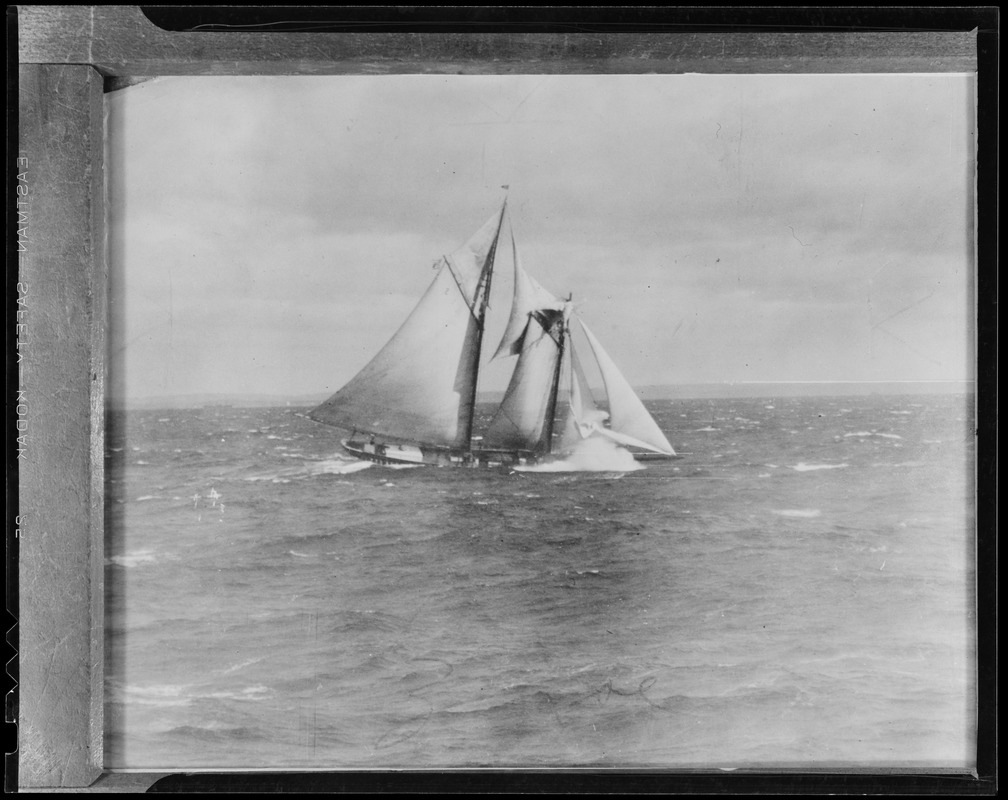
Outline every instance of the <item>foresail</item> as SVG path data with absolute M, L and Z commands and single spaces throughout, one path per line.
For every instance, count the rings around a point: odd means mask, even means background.
M 546 309 L 560 310 L 563 306 L 562 302 L 545 289 L 522 268 L 513 232 L 511 233 L 514 271 L 514 286 L 512 307 L 508 323 L 494 358 L 505 356 L 516 355 L 522 352 L 522 338 L 529 320 L 529 315 L 537 310 Z
M 308 414 L 312 419 L 352 430 L 364 431 L 416 442 L 468 448 L 468 423 L 472 411 L 481 325 L 478 303 L 484 276 L 494 250 L 503 212 L 493 217 L 465 245 L 443 259 L 435 279 L 403 325 L 375 357 L 337 393 Z
M 616 434 L 609 437 L 621 441 L 616 436 L 622 437 L 622 443 L 647 449 L 673 456 L 674 451 L 664 434 L 612 360 L 585 324 L 579 320 L 597 361 L 602 376 L 609 402 L 610 420 L 609 433 Z
M 522 348 L 503 401 L 494 416 L 485 434 L 485 443 L 492 447 L 512 448 L 531 451 L 549 451 L 549 443 L 545 441 L 550 401 L 560 354 L 559 344 L 550 331 L 562 323 L 562 314 L 547 309 L 530 315 L 520 337 Z

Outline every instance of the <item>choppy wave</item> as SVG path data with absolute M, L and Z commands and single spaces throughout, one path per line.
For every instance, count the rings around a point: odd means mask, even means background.
M 196 689 L 194 684 L 155 684 L 145 685 L 127 684 L 116 693 L 122 701 L 138 705 L 166 708 L 186 706 L 201 700 L 223 700 L 256 701 L 267 698 L 272 694 L 272 690 L 260 684 L 234 689 L 211 691 Z
M 773 513 L 783 517 L 796 518 L 815 518 L 821 516 L 821 511 L 818 509 L 774 509 Z
M 659 767 L 809 758 L 912 759 L 923 753 L 956 758 L 968 740 L 971 691 L 968 602 L 972 493 L 965 469 L 972 443 L 955 420 L 963 401 L 927 400 L 928 413 L 891 418 L 897 400 L 859 399 L 842 421 L 822 398 L 775 401 L 725 401 L 720 420 L 699 400 L 659 408 L 658 421 L 684 456 L 680 462 L 603 462 L 563 474 L 509 474 L 507 469 L 408 469 L 396 472 L 342 454 L 336 435 L 290 415 L 291 430 L 280 430 L 278 411 L 256 411 L 225 444 L 202 435 L 223 426 L 180 411 L 169 424 L 150 424 L 165 411 L 130 417 L 125 439 L 111 428 L 109 444 L 126 449 L 109 467 L 107 760 L 116 767 L 220 768 L 400 764 L 408 767 L 596 763 L 619 767 L 636 758 Z M 843 438 L 842 433 L 897 433 L 903 440 Z M 693 425 L 711 422 L 726 436 L 693 435 Z M 224 496 L 226 514 L 211 506 L 210 492 Z M 819 662 L 839 655 L 850 660 L 834 668 Z M 298 441 L 266 441 L 266 431 Z

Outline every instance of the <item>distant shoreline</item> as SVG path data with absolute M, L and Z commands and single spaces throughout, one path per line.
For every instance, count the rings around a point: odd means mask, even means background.
M 644 386 L 635 387 L 643 400 L 675 400 L 759 398 L 893 395 L 967 394 L 975 390 L 975 381 L 866 382 L 749 382 Z M 107 403 L 112 410 L 137 410 L 240 407 L 245 408 L 286 407 L 298 408 L 315 406 L 331 396 L 331 392 L 325 394 L 288 396 L 276 395 L 234 395 L 212 394 L 128 398 L 124 401 L 111 398 Z M 480 392 L 478 402 L 499 402 L 504 392 Z M 604 390 L 592 388 L 597 397 L 604 397 Z

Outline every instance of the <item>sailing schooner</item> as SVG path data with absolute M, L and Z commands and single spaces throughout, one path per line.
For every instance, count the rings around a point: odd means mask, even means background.
M 495 261 L 507 207 L 508 200 L 465 244 L 436 262 L 437 275 L 411 314 L 379 353 L 343 388 L 308 414 L 312 420 L 353 431 L 341 444 L 352 455 L 380 463 L 484 466 L 533 464 L 564 457 L 586 439 L 601 436 L 629 449 L 639 459 L 676 457 L 671 444 L 595 336 L 575 314 L 571 295 L 564 301 L 550 293 L 524 270 L 511 232 L 514 274 L 513 302 L 507 326 L 493 358 L 518 356 L 508 387 L 482 436 L 474 435 L 478 374 Z M 608 401 L 608 414 L 595 404 L 571 334 L 575 323 L 582 329 L 603 380 Z

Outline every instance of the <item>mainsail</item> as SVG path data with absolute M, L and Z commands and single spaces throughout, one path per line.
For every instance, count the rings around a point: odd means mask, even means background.
M 417 306 L 387 344 L 350 382 L 309 414 L 312 420 L 414 442 L 469 449 L 471 428 L 484 316 L 497 243 L 507 204 L 462 246 L 442 259 L 437 275 Z

